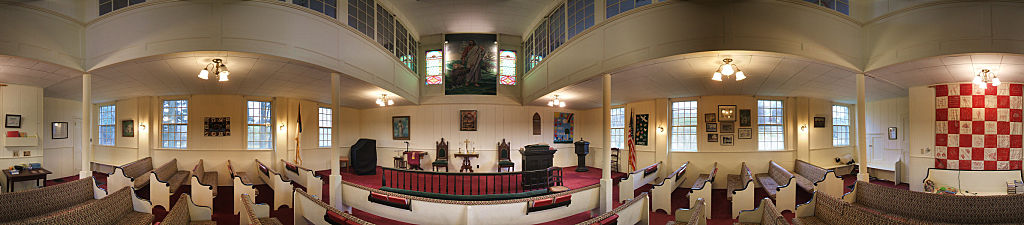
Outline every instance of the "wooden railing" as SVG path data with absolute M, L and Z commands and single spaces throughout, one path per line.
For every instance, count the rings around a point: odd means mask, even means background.
M 381 183 L 382 187 L 386 187 L 407 190 L 442 194 L 463 195 L 478 195 L 519 193 L 563 185 L 562 180 L 562 168 L 554 167 L 543 170 L 509 172 L 487 173 L 466 173 L 438 172 L 390 168 L 384 167 Z M 546 183 L 541 184 L 524 184 L 524 176 L 545 176 Z

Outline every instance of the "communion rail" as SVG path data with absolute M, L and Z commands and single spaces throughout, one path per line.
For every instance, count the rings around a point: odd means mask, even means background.
M 562 180 L 562 168 L 555 167 L 542 170 L 487 173 L 466 173 L 440 172 L 386 168 L 382 168 L 383 172 L 381 183 L 382 187 L 441 194 L 460 195 L 514 194 L 538 190 L 545 190 L 550 187 L 563 185 Z

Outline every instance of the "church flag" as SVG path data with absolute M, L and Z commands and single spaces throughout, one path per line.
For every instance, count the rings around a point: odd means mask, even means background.
M 301 103 L 299 103 L 299 105 L 297 109 L 298 114 L 297 117 L 297 133 L 295 137 L 296 144 L 295 157 L 294 163 L 300 166 L 302 165 L 302 161 L 300 151 L 301 153 L 300 143 L 300 139 L 302 130 L 301 111 Z
M 628 171 L 632 171 L 636 170 L 636 147 L 634 141 L 633 128 L 634 130 L 634 123 L 632 110 L 630 110 L 630 121 L 627 140 L 626 146 L 628 149 L 629 156 L 628 159 L 630 170 Z

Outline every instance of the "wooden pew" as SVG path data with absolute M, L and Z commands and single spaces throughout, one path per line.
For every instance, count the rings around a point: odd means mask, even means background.
M 106 191 L 95 187 L 95 181 L 91 177 L 54 186 L 17 192 L 0 194 L 0 224 L 132 224 L 147 225 L 152 223 L 153 217 L 146 201 L 138 199 L 131 188 L 124 188 L 109 195 Z
M 647 225 L 650 223 L 649 198 L 648 194 L 645 192 L 616 208 L 611 211 L 577 224 L 578 225 L 596 225 L 634 224 Z
M 740 169 L 740 174 L 732 174 L 728 175 L 727 191 L 728 197 L 732 204 L 732 218 L 737 218 L 742 210 L 750 210 L 754 209 L 754 185 L 750 185 L 753 183 L 754 177 L 748 166 L 743 162 Z
M 760 202 L 760 206 L 755 209 L 742 211 L 738 217 L 738 224 L 790 224 L 777 209 L 769 198 L 765 198 Z
M 252 197 L 246 194 L 240 194 L 243 204 L 242 203 L 243 209 L 242 213 L 240 213 L 239 222 L 240 225 L 261 225 L 282 224 L 278 219 L 270 217 L 270 209 L 268 205 L 264 204 L 256 204 L 252 198 Z
M 155 208 L 157 206 L 162 206 L 166 209 L 170 209 L 170 196 L 180 187 L 188 182 L 189 172 L 190 171 L 178 170 L 177 162 L 175 158 L 150 172 L 150 184 L 150 200 Z
M 696 205 L 696 201 L 699 199 L 703 199 L 710 205 L 712 201 L 712 194 L 713 182 L 717 173 L 717 162 L 715 162 L 712 167 L 707 174 L 700 174 L 695 181 L 690 191 L 689 196 L 690 204 L 691 206 Z M 706 218 L 710 220 L 711 210 L 704 210 Z
M 307 193 L 311 194 L 316 198 L 321 199 L 323 190 L 323 180 L 312 170 L 286 161 L 281 159 L 282 168 L 285 168 L 284 174 L 286 178 L 295 182 L 306 188 Z
M 107 190 L 112 191 L 117 191 L 125 187 L 133 187 L 133 189 L 138 190 L 149 184 L 149 172 L 153 171 L 153 164 L 151 156 L 122 165 L 114 167 L 114 171 L 107 176 Z
M 293 224 L 305 224 L 309 223 L 318 224 L 372 224 L 370 223 L 330 206 L 317 198 L 300 189 L 296 189 L 293 193 L 293 199 L 295 199 L 295 206 L 293 216 Z
M 711 210 L 707 208 L 710 203 L 707 202 L 703 199 L 697 199 L 695 205 L 691 205 L 689 209 L 677 209 L 674 215 L 675 221 L 670 221 L 665 225 L 706 225 L 708 219 L 704 217 L 705 211 Z
M 632 172 L 626 175 L 626 177 L 620 179 L 619 188 L 619 201 L 624 202 L 634 197 L 634 191 L 642 186 L 654 182 L 658 177 L 657 170 L 661 168 L 662 162 L 659 162 Z
M 794 171 L 795 180 L 800 188 L 810 193 L 821 192 L 836 197 L 842 196 L 845 192 L 842 178 L 837 175 L 833 169 L 826 169 L 798 159 L 795 164 Z
M 787 210 L 794 212 L 796 211 L 796 185 L 794 185 L 794 175 L 778 164 L 770 160 L 768 173 L 755 174 L 755 179 L 761 184 L 763 189 L 768 193 L 769 197 L 775 200 L 777 208 L 780 212 Z
M 259 172 L 258 176 L 273 190 L 274 202 L 273 209 L 279 209 L 280 206 L 284 205 L 292 207 L 292 196 L 291 192 L 293 188 L 291 185 L 291 181 L 272 169 L 256 159 L 255 162 L 257 169 Z
M 210 207 L 200 206 L 195 203 L 188 194 L 182 194 L 160 224 L 161 225 L 188 225 L 194 223 L 202 224 L 217 223 L 212 220 L 213 209 Z
M 235 171 L 230 160 L 227 160 L 227 167 L 233 181 L 233 212 L 236 216 L 241 211 L 242 207 L 241 194 L 247 194 L 255 198 L 258 193 L 246 172 L 242 171 Z
M 217 196 L 218 178 L 218 173 L 214 171 L 209 172 L 205 169 L 204 162 L 201 158 L 191 172 L 190 183 L 191 194 L 195 197 L 192 197 L 196 204 L 202 206 L 213 207 L 213 199 Z
M 661 179 L 654 184 L 651 192 L 652 196 L 651 200 L 653 205 L 653 210 L 656 211 L 660 209 L 667 213 L 671 210 L 672 194 L 674 190 L 675 190 L 684 183 L 686 179 L 685 174 L 689 162 L 686 162 L 673 172 L 668 175 L 668 177 Z

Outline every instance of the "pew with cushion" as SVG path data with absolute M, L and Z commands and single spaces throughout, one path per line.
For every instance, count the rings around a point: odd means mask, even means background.
M 738 217 L 738 224 L 744 225 L 749 224 L 779 225 L 787 225 L 789 224 L 780 211 L 778 211 L 770 199 L 766 198 L 761 200 L 759 207 L 752 210 L 745 210 L 740 213 Z
M 152 213 L 146 212 L 141 212 L 138 208 L 146 208 L 137 206 L 137 200 L 133 200 L 133 189 L 123 188 L 121 190 L 102 198 L 80 204 L 45 215 L 28 218 L 12 223 L 15 224 L 132 224 L 145 225 L 152 224 L 154 217 Z
M 577 224 L 578 225 L 604 225 L 627 224 L 649 224 L 650 220 L 649 205 L 649 197 L 646 192 L 617 207 L 611 211 Z
M 697 199 L 703 199 L 710 204 L 712 201 L 712 190 L 713 182 L 717 173 L 717 161 L 712 166 L 712 167 L 707 174 L 699 174 L 697 178 L 693 184 L 689 192 L 689 197 L 691 206 L 695 204 Z M 704 210 L 706 218 L 710 219 L 711 211 L 709 210 Z
M 620 178 L 619 187 L 619 202 L 625 202 L 634 197 L 634 191 L 642 186 L 654 182 L 658 177 L 657 170 L 661 168 L 662 162 L 658 162 L 643 168 L 641 168 L 626 175 L 624 178 Z
M 774 161 L 770 161 L 768 173 L 755 174 L 755 178 L 761 185 L 763 189 L 767 192 L 769 197 L 775 200 L 777 209 L 780 211 L 790 210 L 791 211 L 795 211 L 796 207 L 795 203 L 796 199 L 796 195 L 795 191 L 796 185 L 791 185 L 794 178 L 794 175 Z
M 236 216 L 240 212 L 241 208 L 241 199 L 240 194 L 247 194 L 255 198 L 257 195 L 257 191 L 254 185 L 245 171 L 236 171 L 232 165 L 231 161 L 229 159 L 227 162 L 228 173 L 229 172 L 232 178 L 233 184 L 233 190 L 232 194 L 233 202 L 233 212 Z
M 1024 208 L 1024 195 L 965 196 L 957 195 L 942 195 L 891 188 L 879 185 L 858 181 L 853 191 L 844 196 L 843 200 L 858 208 L 898 220 L 905 221 L 945 224 L 1018 224 L 1024 221 L 1024 213 L 1020 213 Z
M 707 219 L 702 215 L 706 213 L 703 211 L 708 211 L 707 206 L 707 202 L 703 199 L 698 199 L 695 201 L 695 205 L 691 205 L 690 209 L 677 209 L 674 216 L 674 221 L 670 221 L 665 225 L 707 225 Z
M 163 225 L 215 225 L 218 223 L 212 220 L 213 209 L 209 207 L 196 205 L 192 200 L 188 194 L 182 194 L 160 224 Z
M 293 210 L 293 224 L 306 224 L 308 222 L 315 224 L 354 225 L 363 225 L 372 224 L 335 208 L 320 200 L 300 189 L 296 189 L 293 194 L 293 199 L 295 199 L 295 207 Z
M 686 162 L 676 170 L 669 174 L 666 178 L 657 180 L 651 189 L 652 197 L 651 199 L 654 211 L 660 209 L 667 213 L 671 210 L 672 193 L 686 181 L 685 173 L 689 162 Z
M 268 205 L 264 204 L 256 204 L 250 195 L 241 194 L 243 209 L 240 214 L 239 221 L 241 225 L 278 225 L 283 224 L 278 219 L 270 217 L 270 209 Z
M 841 196 L 844 192 L 843 181 L 841 177 L 837 176 L 834 170 L 823 168 L 801 160 L 797 160 L 794 169 L 794 179 L 799 187 L 809 193 L 820 191 L 833 196 Z
M 740 174 L 729 174 L 727 177 L 727 196 L 732 204 L 732 218 L 737 218 L 741 211 L 754 209 L 754 186 L 752 184 L 754 179 L 753 174 L 743 161 L 740 168 Z M 773 211 L 774 209 L 774 205 L 772 205 Z
M 801 206 L 796 212 L 796 216 L 793 220 L 793 224 L 801 225 L 805 224 L 810 225 L 845 224 L 869 224 L 873 225 L 900 224 L 924 224 L 919 221 L 898 220 L 895 218 L 888 218 L 877 213 L 873 213 L 861 207 L 854 206 L 837 198 L 821 192 L 816 192 L 810 202 Z M 889 203 L 896 202 L 895 199 L 890 199 Z
M 294 181 L 306 189 L 307 192 L 318 198 L 322 198 L 323 186 L 323 180 L 312 170 L 286 161 L 282 159 L 281 162 L 285 170 L 283 174 L 288 179 Z
M 170 205 L 170 196 L 175 193 L 178 189 L 180 187 L 188 182 L 189 171 L 183 170 L 178 170 L 177 159 L 173 159 L 159 167 L 150 173 L 150 199 L 153 203 L 153 207 L 162 206 L 166 209 L 169 209 Z
M 106 193 L 101 193 L 98 197 L 96 192 L 102 192 L 102 190 L 96 190 L 93 179 L 91 177 L 87 179 L 82 179 L 52 186 L 15 192 L 0 194 L 0 223 L 24 220 L 36 217 L 45 217 L 49 215 L 58 213 L 62 210 L 89 203 L 103 197 Z
M 280 206 L 285 205 L 291 207 L 292 205 L 291 193 L 293 188 L 291 181 L 279 173 L 264 164 L 257 159 L 255 163 L 258 172 L 258 177 L 264 181 L 273 191 L 274 201 L 273 209 L 279 209 Z
M 195 197 L 193 197 L 196 204 L 202 206 L 213 207 L 213 199 L 217 196 L 218 178 L 218 173 L 214 171 L 207 171 L 204 166 L 204 162 L 201 158 L 191 172 L 190 181 L 191 194 Z
M 113 172 L 107 176 L 107 189 L 110 191 L 117 191 L 124 187 L 128 187 L 130 186 L 137 190 L 146 187 L 149 183 L 149 172 L 153 171 L 153 164 L 151 156 L 119 166 L 115 167 Z

